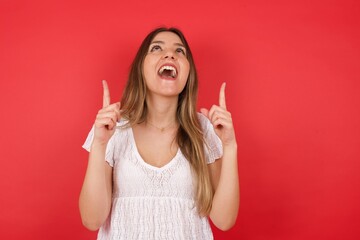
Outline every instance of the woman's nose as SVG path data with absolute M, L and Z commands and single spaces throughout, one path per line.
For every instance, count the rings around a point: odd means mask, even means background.
M 164 58 L 168 59 L 167 58 L 175 59 L 175 53 L 173 51 L 169 50 L 164 53 Z

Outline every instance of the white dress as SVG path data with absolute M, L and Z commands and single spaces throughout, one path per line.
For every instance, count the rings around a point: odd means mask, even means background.
M 98 232 L 98 240 L 127 240 L 144 239 L 148 240 L 171 239 L 201 239 L 205 240 L 214 239 L 207 217 L 199 217 L 194 199 L 194 181 L 189 163 L 180 150 L 168 164 L 160 168 L 147 164 L 140 155 L 135 144 L 132 128 L 121 128 L 117 127 L 107 146 L 105 159 L 113 169 L 113 194 L 111 214 Z M 222 143 L 215 133 L 213 127 L 207 118 L 202 115 L 198 114 L 203 131 L 207 147 L 205 147 L 207 162 L 211 163 L 222 156 Z M 89 134 L 83 146 L 89 152 L 93 137 L 94 128 Z M 120 126 L 126 124 L 123 119 L 116 125 Z

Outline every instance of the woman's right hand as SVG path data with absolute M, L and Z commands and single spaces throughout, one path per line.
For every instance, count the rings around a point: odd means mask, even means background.
M 106 145 L 111 137 L 114 133 L 116 128 L 116 123 L 121 119 L 120 106 L 120 102 L 110 104 L 110 94 L 108 86 L 106 80 L 102 80 L 103 88 L 103 107 L 99 110 L 95 120 L 94 129 L 94 135 L 93 144 Z

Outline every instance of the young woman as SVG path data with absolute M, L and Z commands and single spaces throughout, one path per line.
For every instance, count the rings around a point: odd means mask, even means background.
M 79 201 L 80 211 L 83 223 L 90 230 L 99 230 L 97 239 L 214 239 L 208 220 L 208 215 L 216 227 L 223 230 L 231 228 L 236 221 L 239 205 L 239 191 L 237 157 L 237 145 L 231 115 L 226 108 L 224 83 L 220 90 L 219 105 L 213 105 L 209 110 L 201 108 L 201 113 L 196 112 L 198 81 L 194 62 L 188 43 L 181 32 L 174 28 L 157 28 L 144 39 L 133 62 L 121 102 L 111 104 L 109 91 L 106 81 L 103 81 L 103 107 L 98 113 L 93 127 L 83 147 L 90 152 L 88 165 Z

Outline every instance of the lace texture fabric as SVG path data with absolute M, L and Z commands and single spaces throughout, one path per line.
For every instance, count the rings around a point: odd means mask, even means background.
M 131 128 L 117 128 L 107 146 L 105 159 L 113 169 L 113 196 L 111 213 L 98 233 L 98 240 L 141 239 L 208 239 L 214 239 L 207 217 L 199 217 L 194 199 L 194 179 L 189 163 L 182 153 L 180 149 L 172 160 L 167 164 L 160 168 L 147 164 L 141 157 L 137 149 L 132 130 Z M 222 156 L 222 147 L 221 142 L 207 118 L 199 114 L 199 119 L 203 128 L 206 148 L 207 162 L 211 163 Z M 82 146 L 89 151 L 93 137 L 93 128 Z M 123 126 L 126 122 L 121 120 L 118 126 Z

